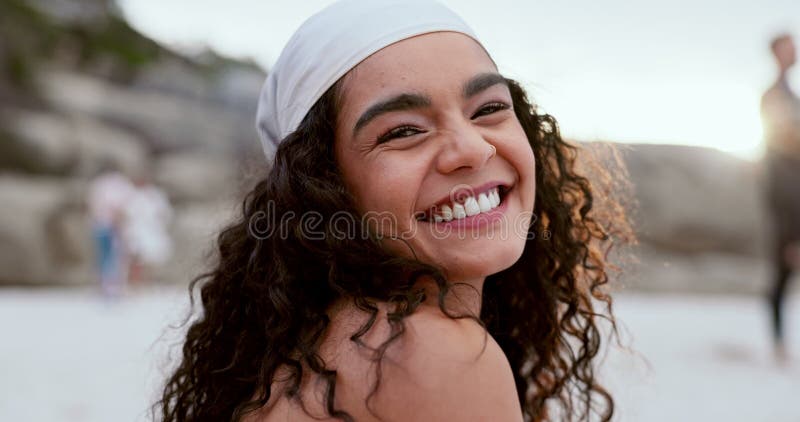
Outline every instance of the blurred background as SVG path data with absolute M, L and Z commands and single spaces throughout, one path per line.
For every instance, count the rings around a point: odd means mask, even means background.
M 0 334 L 0 420 L 61 421 L 147 420 L 164 374 L 178 352 L 181 330 L 172 328 L 188 314 L 187 283 L 204 269 L 216 232 L 236 213 L 240 198 L 266 168 L 253 125 L 260 84 L 294 28 L 330 1 L 301 2 L 150 0 L 0 0 Z M 766 204 L 763 127 L 759 111 L 761 95 L 776 81 L 777 70 L 769 42 L 778 33 L 800 34 L 800 3 L 794 0 L 736 1 L 506 1 L 482 2 L 444 1 L 474 27 L 504 74 L 523 82 L 542 109 L 558 118 L 565 137 L 580 142 L 606 141 L 617 144 L 628 167 L 638 204 L 634 214 L 639 241 L 617 282 L 617 310 L 626 347 L 609 347 L 602 377 L 616 395 L 619 421 L 800 421 L 795 401 L 800 390 L 800 300 L 791 282 L 785 300 L 785 353 L 778 359 L 772 343 L 767 297 L 772 278 L 772 223 Z M 135 221 L 124 228 L 124 249 L 107 232 L 120 221 Z M 800 89 L 799 71 L 789 74 L 789 84 Z

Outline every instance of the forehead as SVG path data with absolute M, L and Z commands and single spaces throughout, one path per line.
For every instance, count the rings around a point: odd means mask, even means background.
M 369 100 L 389 93 L 408 92 L 432 92 L 438 90 L 461 89 L 462 83 L 479 73 L 496 72 L 497 69 L 490 57 L 477 41 L 464 34 L 453 32 L 435 32 L 406 39 L 390 45 L 378 51 L 363 61 L 348 73 L 343 80 L 343 98 L 345 108 L 356 107 Z

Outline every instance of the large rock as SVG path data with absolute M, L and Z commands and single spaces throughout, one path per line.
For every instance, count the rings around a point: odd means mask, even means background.
M 77 142 L 73 135 L 73 131 L 67 118 L 52 113 L 30 112 L 19 110 L 5 110 L 3 118 L 3 122 L 6 136 L 0 144 L 0 168 L 32 173 L 55 174 L 66 174 L 72 170 L 78 159 L 78 153 Z
M 191 59 L 175 57 L 166 57 L 140 70 L 130 87 L 141 92 L 153 91 L 185 99 L 224 107 L 228 110 L 238 112 L 246 119 L 253 120 L 256 111 L 259 93 L 266 76 L 264 72 L 255 65 L 226 60 L 207 50 Z M 198 71 L 198 64 L 214 70 Z
M 175 216 L 170 226 L 170 232 L 175 246 L 172 257 L 166 265 L 153 271 L 157 282 L 187 283 L 199 275 L 211 269 L 214 263 L 216 248 L 216 239 L 221 229 L 230 224 L 240 211 L 234 203 L 222 201 L 212 202 L 183 204 L 175 207 Z
M 675 145 L 654 145 L 643 144 L 621 146 L 634 188 L 637 207 L 632 212 L 640 245 L 629 250 L 632 257 L 625 266 L 621 281 L 626 287 L 642 290 L 667 292 L 733 293 L 763 294 L 773 273 L 768 255 L 772 228 L 764 206 L 763 173 L 759 163 L 743 160 L 714 149 Z
M 233 201 L 238 191 L 239 168 L 234 157 L 218 153 L 210 153 L 199 151 L 190 151 L 160 155 L 155 163 L 153 177 L 154 181 L 167 192 L 171 200 L 180 203 L 209 201 L 216 202 L 222 200 Z
M 151 151 L 157 153 L 170 151 L 194 149 L 242 155 L 255 150 L 258 144 L 253 114 L 232 110 L 224 106 L 195 100 L 156 90 L 135 89 L 110 83 L 101 79 L 64 71 L 48 71 L 40 75 L 44 97 L 56 108 L 97 117 L 136 132 L 147 144 Z
M 0 145 L 0 167 L 26 173 L 60 175 L 92 175 L 105 166 L 110 166 L 130 174 L 135 174 L 143 170 L 147 159 L 147 155 L 141 140 L 131 133 L 123 129 L 109 125 L 87 115 L 75 114 L 68 114 L 20 109 L 6 109 L 4 115 L 5 130 L 8 136 Z
M 4 207 L 0 217 L 0 284 L 81 284 L 92 279 L 91 265 L 92 259 L 91 232 L 82 201 L 85 196 L 85 184 L 79 181 L 50 178 L 38 178 L 1 175 L 0 180 L 0 203 Z
M 764 210 L 760 171 L 757 164 L 740 159 L 714 149 L 673 145 L 634 145 L 625 149 L 624 156 L 634 185 L 639 208 L 635 215 L 639 235 L 641 240 L 666 250 L 681 253 L 725 252 L 744 255 L 763 255 L 769 230 Z

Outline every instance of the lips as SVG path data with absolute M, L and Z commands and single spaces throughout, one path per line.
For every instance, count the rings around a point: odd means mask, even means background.
M 446 222 L 454 220 L 459 220 L 476 215 L 489 212 L 500 206 L 510 188 L 507 184 L 492 181 L 477 188 L 467 187 L 455 190 L 454 192 L 438 201 L 427 210 L 418 212 L 416 216 L 418 221 L 429 222 Z

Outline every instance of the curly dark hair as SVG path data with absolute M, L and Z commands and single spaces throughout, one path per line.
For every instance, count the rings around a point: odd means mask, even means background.
M 378 362 L 387 348 L 403 334 L 404 321 L 424 300 L 424 292 L 414 284 L 421 277 L 431 277 L 438 284 L 440 310 L 453 319 L 466 316 L 450 314 L 443 299 L 450 287 L 440 269 L 417 260 L 391 255 L 370 232 L 360 236 L 336 236 L 327 221 L 342 210 L 358 216 L 352 196 L 345 187 L 334 156 L 334 130 L 340 98 L 341 79 L 318 100 L 298 127 L 278 147 L 273 168 L 243 199 L 241 216 L 218 236 L 218 255 L 214 269 L 194 279 L 188 290 L 201 286 L 202 313 L 189 325 L 180 363 L 168 379 L 161 398 L 152 408 L 166 421 L 209 420 L 240 420 L 244 415 L 267 404 L 278 368 L 290 368 L 288 397 L 297 397 L 306 367 L 328 382 L 324 406 L 331 417 L 354 420 L 345 409 L 334 408 L 336 370 L 329 368 L 319 354 L 318 341 L 330 323 L 326 311 L 337 299 L 348 298 L 372 317 L 349 338 L 358 344 L 375 321 L 378 301 L 394 305 L 388 317 L 392 333 L 375 352 Z M 537 159 L 535 217 L 522 256 L 512 267 L 486 278 L 478 321 L 497 342 L 510 362 L 525 421 L 542 421 L 555 411 L 571 420 L 586 420 L 594 413 L 609 421 L 615 409 L 612 397 L 595 379 L 594 364 L 603 336 L 598 322 L 605 319 L 616 333 L 608 282 L 612 267 L 607 256 L 614 244 L 632 239 L 627 217 L 611 187 L 609 172 L 601 166 L 587 166 L 578 153 L 583 149 L 562 140 L 554 117 L 538 113 L 519 84 L 507 78 L 515 111 Z M 316 228 L 324 235 L 312 237 L 304 235 L 308 223 L 297 219 L 273 221 L 267 215 L 301 214 L 311 209 L 318 213 Z

